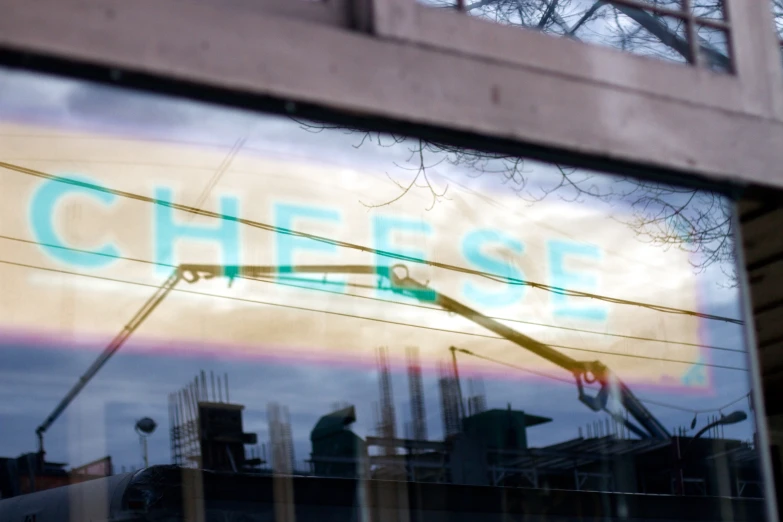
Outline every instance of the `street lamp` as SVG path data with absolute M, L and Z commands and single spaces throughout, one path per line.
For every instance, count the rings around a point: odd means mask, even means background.
M 147 437 L 153 433 L 157 426 L 156 422 L 148 416 L 137 421 L 135 427 L 136 432 L 139 434 L 142 448 L 142 452 L 145 468 L 149 466 L 148 460 Z
M 720 418 L 704 427 L 695 434 L 691 440 L 688 447 L 697 439 L 711 428 L 722 425 L 727 425 L 736 424 L 747 419 L 747 414 L 741 410 L 732 412 L 728 415 L 722 415 Z
M 696 433 L 691 439 L 682 454 L 680 454 L 679 445 L 679 438 L 677 444 L 680 494 L 684 494 L 684 463 L 686 458 L 689 454 L 695 440 L 701 437 L 704 433 L 717 426 L 722 426 L 736 424 L 745 421 L 748 417 L 746 413 L 740 409 L 727 415 L 721 415 L 721 417 L 705 426 Z

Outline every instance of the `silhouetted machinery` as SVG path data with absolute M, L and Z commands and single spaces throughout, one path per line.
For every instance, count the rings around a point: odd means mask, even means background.
M 745 499 L 619 494 L 591 491 L 553 491 L 518 488 L 491 488 L 469 485 L 409 482 L 361 481 L 357 479 L 296 476 L 290 479 L 295 521 L 300 522 L 342 522 L 396 520 L 454 522 L 502 522 L 510 520 L 553 520 L 565 522 L 590 520 L 636 522 L 648 521 L 707 522 L 763 522 L 764 504 L 761 499 Z M 270 475 L 221 473 L 167 466 L 154 466 L 140 470 L 16 497 L 0 501 L 0 521 L 69 522 L 97 521 L 106 522 L 165 522 L 179 520 L 270 522 L 279 510 L 275 502 L 276 478 Z M 389 490 L 400 495 L 390 501 Z
M 461 419 L 461 434 L 447 441 L 361 439 L 348 428 L 357 419 L 352 406 L 320 418 L 311 434 L 313 473 L 319 477 L 291 476 L 297 521 L 357 520 L 360 504 L 370 510 L 405 510 L 410 520 L 427 520 L 428 514 L 438 513 L 439 520 L 461 520 L 460 513 L 482 513 L 481 520 L 503 520 L 509 514 L 596 517 L 606 520 L 631 520 L 644 517 L 665 520 L 723 521 L 723 513 L 731 512 L 734 521 L 762 521 L 763 503 L 760 499 L 713 498 L 685 499 L 614 493 L 607 504 L 607 492 L 561 491 L 556 500 L 540 485 L 538 473 L 524 474 L 542 460 L 573 474 L 579 490 L 579 470 L 564 462 L 578 462 L 588 454 L 587 468 L 605 469 L 605 459 L 594 459 L 600 452 L 641 450 L 657 456 L 673 444 L 669 432 L 616 376 L 599 361 L 577 361 L 412 279 L 404 265 L 392 267 L 361 265 L 325 266 L 245 266 L 185 265 L 178 267 L 92 365 L 36 431 L 43 456 L 43 434 L 81 390 L 182 279 L 189 283 L 217 277 L 269 278 L 281 274 L 359 274 L 384 278 L 392 291 L 465 317 L 507 340 L 554 363 L 574 375 L 579 400 L 595 411 L 604 411 L 639 439 L 625 441 L 625 448 L 601 447 L 602 441 L 591 441 L 589 449 L 580 439 L 552 448 L 528 449 L 525 429 L 551 420 L 508 410 L 491 410 Z M 262 473 L 244 474 L 244 444 L 256 442 L 242 430 L 241 409 L 227 403 L 199 403 L 199 425 L 201 432 L 201 469 L 155 466 L 132 474 L 120 475 L 0 502 L 0 520 L 12 520 L 35 503 L 62 510 L 74 495 L 61 491 L 77 487 L 94 492 L 95 502 L 113 512 L 100 520 L 167 520 L 164 515 L 175 516 L 184 509 L 182 500 L 203 502 L 207 522 L 229 513 L 245 516 L 242 520 L 268 520 L 273 509 L 273 478 Z M 377 493 L 387 487 L 383 480 L 372 480 L 373 457 L 367 453 L 369 445 L 402 445 L 411 450 L 407 456 L 389 452 L 381 458 L 408 462 L 412 459 L 433 471 L 424 482 L 414 473 L 409 484 L 395 487 L 408 488 L 408 505 L 386 505 Z M 532 484 L 508 482 L 510 468 L 523 471 L 515 476 L 527 478 Z M 623 415 L 619 407 L 607 408 L 610 393 L 629 416 Z M 586 394 L 585 384 L 596 384 L 601 387 L 595 395 Z M 48 522 L 48 518 L 37 518 L 35 522 Z M 515 486 L 489 488 L 484 485 Z M 487 461 L 487 452 L 496 454 Z
M 367 458 L 367 450 L 365 441 L 349 429 L 350 425 L 356 421 L 355 407 L 351 406 L 324 416 L 319 419 L 311 433 L 313 471 L 316 476 L 357 478 L 363 474 L 360 468 Z
M 257 437 L 255 433 L 245 433 L 243 429 L 242 405 L 224 403 L 198 402 L 198 408 L 201 460 L 201 467 L 207 470 L 237 472 L 245 469 L 246 461 L 245 445 L 253 445 L 257 443 Z

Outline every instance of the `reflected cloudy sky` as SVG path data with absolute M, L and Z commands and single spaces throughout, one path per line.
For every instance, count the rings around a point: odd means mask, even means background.
M 245 428 L 267 441 L 266 403 L 274 401 L 289 407 L 298 461 L 309 454 L 309 433 L 318 418 L 340 401 L 357 405 L 359 435 L 373 433 L 373 405 L 379 398 L 373 351 L 380 343 L 402 351 L 406 345 L 420 345 L 425 361 L 425 393 L 430 437 L 442 437 L 436 368 L 452 343 L 568 381 L 569 373 L 497 340 L 459 334 L 483 332 L 476 325 L 440 312 L 252 281 L 213 281 L 197 287 L 201 295 L 174 293 L 103 370 L 46 435 L 49 458 L 76 465 L 110 454 L 118 466 L 139 465 L 138 440 L 132 428 L 137 417 L 152 416 L 161 426 L 149 441 L 152 463 L 169 462 L 167 395 L 183 386 L 202 369 L 229 374 L 232 400 L 246 405 Z M 221 191 L 242 198 L 242 217 L 268 222 L 270 202 L 280 195 L 340 207 L 347 229 L 310 224 L 307 231 L 365 244 L 372 240 L 367 224 L 380 210 L 367 207 L 393 200 L 417 172 L 416 139 L 405 142 L 338 129 L 303 128 L 297 121 L 3 70 L 0 76 L 0 161 L 56 173 L 87 174 L 111 187 L 150 195 L 155 174 L 172 182 L 183 201 L 217 210 L 213 195 Z M 530 261 L 521 265 L 527 278 L 545 283 L 551 278 L 543 248 L 550 237 L 603 244 L 606 264 L 598 293 L 736 318 L 739 314 L 738 296 L 719 265 L 696 274 L 684 253 L 641 243 L 616 217 L 629 215 L 628 202 L 586 198 L 573 203 L 567 188 L 536 204 L 532 201 L 559 180 L 558 168 L 528 160 L 521 169 L 529 183 L 522 194 L 500 174 L 482 173 L 428 151 L 426 161 L 432 186 L 448 195 L 430 210 L 432 195 L 427 187 L 415 186 L 389 210 L 432 222 L 434 238 L 413 244 L 438 261 L 462 265 L 455 240 L 471 226 L 490 224 L 523 237 Z M 144 283 L 137 286 L 15 266 L 0 267 L 3 342 L 0 351 L 0 455 L 12 456 L 35 448 L 34 430 L 109 340 L 165 278 L 148 266 L 120 261 L 107 268 L 77 272 Z M 543 445 L 576 437 L 578 428 L 603 417 L 579 404 L 574 384 L 462 359 L 467 372 L 483 376 L 489 408 L 511 407 L 554 419 L 529 431 L 531 445 Z M 709 388 L 688 390 L 645 381 L 645 376 L 672 368 L 663 363 L 573 351 L 568 354 L 579 359 L 600 358 L 636 388 L 640 397 L 693 409 L 711 409 L 748 394 L 747 372 L 710 367 Z M 612 308 L 608 322 L 591 329 L 743 350 L 742 331 L 737 325 L 626 307 Z M 111 215 L 92 204 L 75 208 L 62 235 L 85 249 L 100 246 L 92 239 L 115 240 L 125 254 L 151 260 L 149 206 L 134 200 Z M 508 323 L 543 341 L 612 352 L 694 358 L 698 349 Z M 6 169 L 0 172 L 7 202 L 1 211 L 0 234 L 30 239 L 27 199 L 41 181 Z M 583 322 L 552 318 L 550 293 L 528 288 L 524 305 L 490 310 L 496 316 L 583 329 L 592 328 Z M 2 240 L 2 260 L 64 270 L 34 245 Z M 399 434 L 410 415 L 403 355 L 392 358 Z M 467 281 L 443 270 L 420 269 L 415 275 L 458 298 Z M 271 245 L 268 232 L 247 231 L 245 263 L 275 263 L 263 246 Z M 694 413 L 651 404 L 650 408 L 668 428 L 690 424 Z M 709 364 L 745 368 L 743 353 L 702 349 Z M 318 309 L 457 331 L 441 332 L 318 313 Z M 749 439 L 753 430 L 750 422 L 726 429 L 726 435 Z M 187 246 L 178 253 L 214 262 L 214 253 Z M 617 178 L 597 174 L 591 182 L 598 188 L 620 183 Z M 373 256 L 347 253 L 351 263 L 373 264 Z M 481 164 L 484 171 L 501 170 L 507 163 L 494 159 Z M 361 296 L 378 297 L 374 290 L 357 290 Z M 732 407 L 747 410 L 746 399 Z M 327 256 L 307 262 L 329 262 Z

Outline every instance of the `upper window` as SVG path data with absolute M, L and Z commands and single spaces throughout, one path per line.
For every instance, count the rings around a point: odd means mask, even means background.
M 782 59 L 783 57 L 783 0 L 772 0 L 773 12 L 775 23 L 775 27 L 778 36 Z
M 727 72 L 733 70 L 729 42 L 729 26 L 722 0 L 475 0 L 418 0 L 422 3 L 436 7 L 455 8 L 468 14 L 508 25 L 529 28 L 586 42 L 602 44 L 628 52 L 674 62 L 696 64 L 716 71 Z

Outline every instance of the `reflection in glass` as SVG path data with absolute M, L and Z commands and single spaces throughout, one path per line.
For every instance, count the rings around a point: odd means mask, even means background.
M 701 57 L 709 68 L 721 72 L 729 72 L 730 63 L 724 59 L 728 55 L 728 37 L 726 31 L 706 26 L 699 26 L 697 32 L 700 44 L 699 49 Z
M 376 520 L 381 515 L 502 520 L 506 516 L 678 520 L 700 513 L 708 520 L 763 520 L 762 488 L 738 290 L 735 284 L 730 201 L 718 194 L 329 124 L 244 112 L 77 82 L 5 71 L 0 76 L 0 245 L 0 359 L 2 496 L 42 501 L 32 491 L 52 492 L 46 509 L 67 509 L 71 520 L 121 519 L 158 520 L 184 513 L 255 520 Z M 115 504 L 75 503 L 72 498 L 102 499 L 115 484 L 123 492 Z M 0 499 L 0 519 L 18 505 Z M 113 518 L 87 509 L 111 509 Z
M 694 0 L 692 3 L 692 10 L 695 16 L 701 18 L 722 20 L 725 18 L 724 5 L 723 0 Z
M 781 63 L 783 63 L 783 0 L 771 0 L 773 9 L 773 14 L 775 22 L 775 26 L 778 37 L 781 41 L 780 43 Z
M 779 37 L 783 38 L 783 0 L 772 0 L 773 12 L 777 33 Z
M 655 16 L 638 9 L 626 7 L 615 7 L 607 5 L 596 11 L 594 15 L 586 19 L 578 26 L 574 34 L 584 41 L 603 44 L 636 54 L 650 56 L 669 61 L 684 63 L 688 61 L 689 51 L 685 20 L 673 17 Z
M 467 14 L 502 24 L 527 28 L 582 41 L 609 46 L 627 52 L 679 63 L 692 63 L 686 20 L 686 14 L 680 0 L 660 0 L 645 2 L 651 9 L 641 9 L 621 2 L 591 1 L 506 0 L 466 2 Z M 716 24 L 723 19 L 722 2 L 714 0 L 693 0 L 691 4 L 693 13 L 703 21 L 714 20 Z M 711 48 L 701 50 L 710 57 L 704 62 L 707 67 L 720 72 L 730 72 L 731 62 L 726 45 L 721 55 Z M 419 0 L 422 4 L 432 7 L 454 8 L 457 4 L 452 0 Z

